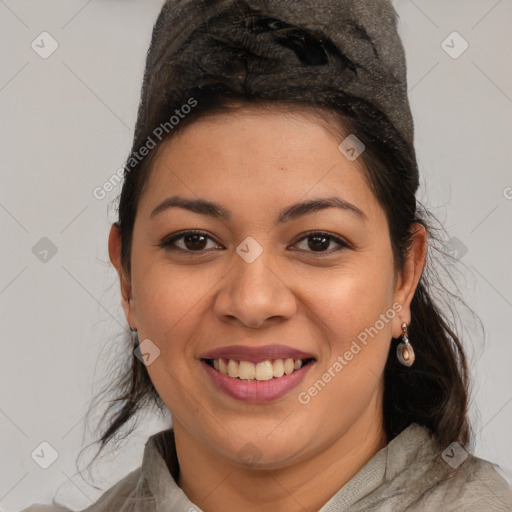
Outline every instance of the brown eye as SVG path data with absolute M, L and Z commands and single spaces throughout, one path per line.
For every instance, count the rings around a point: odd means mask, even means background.
M 307 240 L 306 247 L 299 247 L 299 249 L 308 252 L 315 252 L 320 253 L 331 252 L 335 252 L 341 249 L 349 247 L 347 243 L 332 234 L 320 232 L 315 232 L 308 235 L 299 240 L 297 246 Z M 327 251 L 331 245 L 334 242 L 334 251 Z
M 206 233 L 197 231 L 186 231 L 163 240 L 158 246 L 170 251 L 195 252 L 203 252 L 208 249 L 219 247 Z M 214 244 L 207 247 L 210 240 Z
M 186 235 L 182 237 L 184 241 L 184 245 L 190 250 L 200 250 L 205 248 L 206 244 L 207 237 L 201 234 L 192 234 L 190 235 Z
M 315 236 L 311 237 L 308 237 L 309 243 L 308 242 L 308 247 L 312 249 L 314 251 L 322 250 L 326 250 L 330 244 L 330 238 L 325 236 Z

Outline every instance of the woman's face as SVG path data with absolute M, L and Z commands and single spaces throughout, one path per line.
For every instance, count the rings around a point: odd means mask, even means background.
M 341 141 L 313 116 L 246 109 L 234 115 L 214 115 L 193 123 L 163 146 L 138 204 L 131 255 L 131 283 L 125 291 L 132 299 L 123 303 L 129 324 L 136 328 L 152 382 L 171 412 L 175 428 L 218 456 L 237 464 L 248 463 L 263 468 L 281 468 L 326 449 L 356 430 L 363 438 L 369 431 L 382 430 L 382 376 L 392 336 L 399 337 L 401 321 L 409 322 L 410 281 L 395 273 L 387 219 L 363 176 L 360 157 L 352 162 L 338 148 Z M 288 375 L 291 363 L 285 359 L 302 359 L 303 368 Z M 309 202 L 331 200 L 331 207 L 300 206 Z M 111 233 L 111 256 L 118 248 L 117 231 Z M 190 230 L 200 231 L 199 235 L 183 233 Z M 174 207 L 164 203 L 174 197 Z

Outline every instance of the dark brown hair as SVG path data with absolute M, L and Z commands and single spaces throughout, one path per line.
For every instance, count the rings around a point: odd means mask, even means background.
M 184 64 L 171 72 L 181 72 L 188 87 L 178 90 L 171 88 L 169 60 L 174 56 L 165 54 L 166 42 L 174 36 L 157 22 L 146 64 L 146 71 L 132 149 L 126 168 L 118 209 L 122 248 L 122 263 L 126 276 L 130 275 L 131 243 L 138 202 L 152 168 L 152 163 L 162 143 L 201 117 L 251 106 L 308 112 L 330 119 L 334 116 L 341 122 L 340 139 L 348 134 L 355 134 L 367 147 L 361 157 L 368 182 L 387 215 L 396 269 L 401 269 L 410 246 L 415 222 L 424 225 L 432 237 L 430 216 L 418 205 L 415 196 L 420 182 L 414 147 L 405 139 L 378 106 L 329 86 L 330 60 L 340 58 L 329 45 L 319 41 L 318 33 L 299 28 L 307 37 L 275 40 L 260 52 L 250 51 L 241 44 L 234 45 L 221 14 L 208 19 L 208 27 L 198 29 L 182 44 L 180 60 Z M 389 441 L 413 422 L 428 427 L 442 448 L 455 441 L 466 446 L 471 437 L 467 418 L 468 396 L 468 370 L 462 343 L 448 319 L 447 311 L 434 303 L 430 287 L 437 278 L 435 267 L 428 267 L 423 274 L 411 304 L 412 316 L 409 335 L 416 354 L 415 364 L 409 368 L 402 366 L 396 359 L 396 339 L 391 345 L 384 373 L 384 422 Z M 133 431 L 133 419 L 138 411 L 153 403 L 162 411 L 164 405 L 150 379 L 145 365 L 134 356 L 106 392 L 115 394 L 103 416 L 106 425 L 99 440 L 100 450 L 130 423 Z M 168 126 L 155 149 L 138 162 L 132 159 L 151 140 L 155 143 L 155 128 Z M 169 120 L 182 105 L 190 104 L 191 97 L 196 102 L 175 128 L 169 125 Z M 273 66 L 285 71 L 288 79 L 276 81 L 268 71 Z M 210 36 L 216 27 L 225 27 L 225 38 Z M 268 18 L 265 23 L 269 30 L 281 21 Z M 343 55 L 343 66 L 356 68 L 347 56 Z M 132 353 L 134 348 L 130 339 L 126 350 Z M 264 77 L 260 69 L 268 70 Z

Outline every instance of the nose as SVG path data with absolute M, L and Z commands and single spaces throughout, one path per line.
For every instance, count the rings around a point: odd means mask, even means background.
M 295 313 L 297 308 L 295 295 L 287 285 L 284 274 L 275 263 L 268 251 L 264 250 L 257 259 L 249 263 L 235 253 L 235 264 L 222 281 L 222 287 L 216 295 L 214 305 L 214 315 L 224 322 L 233 322 L 238 321 L 247 327 L 256 329 L 267 323 L 290 319 Z

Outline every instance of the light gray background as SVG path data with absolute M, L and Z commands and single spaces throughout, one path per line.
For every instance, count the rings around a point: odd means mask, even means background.
M 93 475 L 100 490 L 93 489 L 76 471 L 75 460 L 83 442 L 93 439 L 84 431 L 83 420 L 91 395 L 109 377 L 105 363 L 127 327 L 119 301 L 117 277 L 108 262 L 107 235 L 115 214 L 109 204 L 119 194 L 119 187 L 101 202 L 91 194 L 122 166 L 129 151 L 138 102 L 145 55 L 161 0 L 0 0 L 1 65 L 0 70 L 1 147 L 0 224 L 2 245 L 0 273 L 0 307 L 2 335 L 0 366 L 0 508 L 14 512 L 36 501 L 49 502 L 54 494 L 72 509 L 85 508 L 107 488 L 140 464 L 146 436 L 166 426 L 162 421 L 148 418 L 120 454 L 101 460 Z M 416 126 L 416 144 L 422 179 L 420 197 L 445 224 L 459 257 L 467 249 L 460 261 L 463 296 L 481 317 L 486 328 L 485 342 L 469 323 L 467 344 L 475 385 L 472 412 L 477 437 L 476 454 L 501 465 L 503 475 L 512 482 L 512 374 L 511 367 L 512 293 L 510 265 L 512 250 L 512 184 L 511 165 L 512 103 L 511 42 L 512 2 L 508 0 L 396 0 L 401 32 L 407 52 L 410 99 Z M 30 454 L 45 440 L 57 450 L 59 458 L 45 471 L 35 463 Z M 455 30 L 470 44 L 457 60 L 447 54 L 441 43 Z M 58 42 L 58 49 L 45 60 L 30 47 L 44 30 Z M 49 238 L 58 250 L 45 264 L 31 250 L 43 236 Z M 457 52 L 461 42 L 451 37 L 446 42 Z

